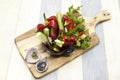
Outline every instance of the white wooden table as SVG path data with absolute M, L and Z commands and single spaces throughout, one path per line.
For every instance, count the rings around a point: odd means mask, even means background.
M 120 36 L 119 38 L 120 30 L 120 0 L 0 0 L 0 80 L 35 80 L 26 66 L 19 53 L 16 47 L 14 42 L 14 38 L 36 26 L 39 22 L 43 23 L 43 13 L 45 12 L 47 16 L 54 15 L 55 15 L 55 13 L 60 11 L 64 13 L 67 9 L 67 7 L 71 6 L 73 4 L 74 6 L 78 6 L 82 4 L 83 6 L 82 10 L 81 10 L 83 15 L 87 17 L 91 17 L 98 13 L 100 10 L 104 9 L 108 10 L 111 14 L 113 18 L 109 21 L 98 25 L 99 26 L 95 29 L 100 39 L 100 44 L 96 46 L 96 47 L 89 51 L 85 54 L 77 58 L 71 62 L 67 64 L 61 68 L 50 74 L 38 80 L 120 80 Z

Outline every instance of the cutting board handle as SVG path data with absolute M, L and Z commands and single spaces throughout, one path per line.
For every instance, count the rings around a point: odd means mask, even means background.
M 106 10 L 104 10 L 100 11 L 94 18 L 93 16 L 93 23 L 95 23 L 95 25 L 96 25 L 101 22 L 106 21 L 111 19 L 111 17 L 110 13 Z
M 91 34 L 95 32 L 95 28 L 98 23 L 112 19 L 111 18 L 111 17 L 110 13 L 106 10 L 101 10 L 103 11 L 100 11 L 97 15 L 93 17 L 88 19 L 86 17 L 86 21 L 85 25 L 88 30 L 89 28 L 89 33 Z

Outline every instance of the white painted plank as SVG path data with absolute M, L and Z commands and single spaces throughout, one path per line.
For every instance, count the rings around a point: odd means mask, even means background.
M 31 29 L 32 28 L 33 28 L 39 23 L 39 19 L 40 9 L 41 0 L 23 0 L 20 10 L 20 12 L 18 16 L 18 20 L 16 34 L 15 36 L 17 37 L 19 35 Z M 18 49 L 17 51 L 15 44 L 14 46 L 10 62 L 9 70 L 8 71 L 7 80 L 34 80 L 34 79 L 27 67 L 24 63 L 24 62 L 19 54 Z
M 58 72 L 58 80 L 83 80 L 82 64 L 82 57 L 81 56 L 72 61 L 67 64 L 59 69 Z M 62 13 L 64 13 L 68 10 L 68 6 L 69 8 L 72 4 L 74 7 L 81 6 L 81 0 L 73 0 L 75 1 L 71 0 L 72 1 L 68 0 L 62 0 Z
M 18 15 L 19 9 L 21 2 L 21 0 L 8 0 L 10 1 L 6 0 L 0 0 L 0 78 L 1 80 L 5 80 L 6 78 L 7 69 L 8 67 L 11 54 L 13 46 L 14 40 L 13 41 L 15 33 L 16 29 L 16 24 L 18 20 Z
M 17 26 L 16 37 L 20 35 L 21 34 L 22 34 L 27 31 L 35 27 L 36 27 L 39 22 L 40 18 L 40 14 L 41 0 L 40 1 L 38 0 L 34 0 L 28 1 L 30 0 L 27 0 L 23 1 L 23 2 L 21 6 L 21 10 L 19 14 L 19 20 Z
M 34 77 L 33 79 L 32 75 L 28 69 L 20 55 L 15 47 L 13 48 L 13 52 L 11 56 L 13 57 L 11 57 L 10 66 L 8 72 L 7 79 L 5 80 L 34 80 Z M 15 46 L 15 45 L 14 44 L 14 46 Z
M 99 44 L 92 49 L 87 52 L 82 56 L 83 66 L 83 76 L 84 80 L 108 80 L 107 67 L 106 57 L 105 53 L 104 38 L 103 27 L 102 23 L 98 25 L 97 25 L 95 30 L 98 36 L 100 41 Z M 101 0 L 89 0 L 91 1 L 86 0 L 82 0 L 83 5 L 82 12 L 84 16 L 89 17 L 93 17 L 98 14 L 101 10 Z
M 82 57 L 81 56 L 72 61 L 68 63 L 62 67 L 58 70 L 58 80 L 83 80 L 83 76 L 82 67 Z
M 109 11 L 112 16 L 112 19 L 109 21 L 105 23 L 103 23 L 104 34 L 105 40 L 105 45 L 107 60 L 108 72 L 109 76 L 109 80 L 119 80 L 120 78 L 120 68 L 119 70 L 120 66 L 120 48 L 119 50 L 120 46 L 119 48 L 120 42 L 120 36 L 119 38 L 120 30 L 119 32 L 120 28 L 120 13 L 119 9 L 118 0 L 108 0 L 110 1 L 106 0 L 101 0 L 102 2 L 102 9 L 105 9 Z

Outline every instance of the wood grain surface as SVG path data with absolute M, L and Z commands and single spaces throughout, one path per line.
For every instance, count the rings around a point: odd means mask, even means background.
M 96 34 L 95 31 L 95 26 L 100 22 L 102 22 L 110 19 L 111 17 L 109 12 L 105 10 L 102 10 L 102 11 L 98 13 L 99 14 L 92 18 L 85 18 L 85 24 L 86 28 L 88 28 L 90 33 L 91 39 L 90 44 L 91 44 L 89 48 L 84 50 L 82 49 L 75 49 L 75 51 L 68 57 L 64 56 L 56 57 L 50 56 L 48 52 L 47 51 L 43 53 L 40 54 L 42 58 L 43 57 L 47 56 L 48 58 L 48 62 L 49 66 L 47 71 L 42 73 L 37 72 L 35 68 L 35 64 L 30 64 L 26 62 L 25 62 L 30 71 L 33 75 L 36 78 L 40 78 L 59 68 L 67 63 L 71 61 L 77 57 L 81 55 L 87 51 L 92 48 L 99 43 L 99 39 Z M 15 40 L 16 45 L 23 59 L 24 60 L 26 56 L 26 53 L 29 48 L 34 47 L 40 50 L 40 52 L 42 48 L 43 49 L 42 47 L 41 49 L 41 44 L 40 40 L 36 37 L 35 32 L 35 28 L 17 37 Z

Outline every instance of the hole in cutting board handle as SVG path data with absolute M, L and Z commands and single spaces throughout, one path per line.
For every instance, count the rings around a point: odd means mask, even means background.
M 96 23 L 97 24 L 101 22 L 106 21 L 111 19 L 111 17 L 110 13 L 106 10 L 103 10 L 99 12 L 94 18 L 94 19 Z

